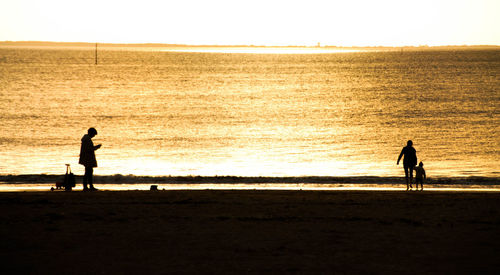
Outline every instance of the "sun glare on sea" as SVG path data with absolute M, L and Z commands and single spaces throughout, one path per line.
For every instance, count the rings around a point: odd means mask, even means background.
M 146 157 L 142 157 L 116 160 L 108 159 L 102 159 L 100 171 L 103 175 L 119 174 L 124 175 L 149 176 L 185 175 L 206 176 L 241 176 L 245 177 L 260 176 L 305 176 L 309 175 L 322 176 L 329 176 L 333 174 L 336 176 L 360 176 L 364 173 L 375 174 L 375 170 L 380 173 L 381 166 L 380 163 L 375 167 L 368 165 L 339 160 L 323 162 L 319 161 L 308 163 L 293 162 L 283 163 L 270 160 L 264 160 L 257 156 L 253 156 L 236 157 L 230 160 L 210 161 L 205 162 L 191 163 L 180 161 L 164 161 L 158 160 L 153 157 Z M 75 173 L 84 174 L 82 168 L 77 166 L 75 169 Z M 391 171 L 387 170 L 384 174 L 389 175 Z M 102 167 L 106 167 L 105 171 Z
M 190 47 L 186 48 L 172 48 L 161 50 L 167 52 L 172 52 L 215 53 L 233 53 L 256 54 L 320 54 L 339 53 L 360 52 L 366 50 L 354 49 L 333 48 L 311 47 L 205 47 Z

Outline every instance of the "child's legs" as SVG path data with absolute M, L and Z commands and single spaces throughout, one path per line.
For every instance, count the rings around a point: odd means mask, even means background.
M 416 178 L 415 183 L 416 181 L 416 188 L 418 188 L 418 187 L 419 182 L 421 186 L 423 189 L 423 179 L 421 178 Z

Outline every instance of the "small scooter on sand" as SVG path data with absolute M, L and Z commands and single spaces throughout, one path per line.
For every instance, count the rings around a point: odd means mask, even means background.
M 66 172 L 63 179 L 63 182 L 56 182 L 56 186 L 55 190 L 54 187 L 51 187 L 51 191 L 57 190 L 61 190 L 63 187 L 65 191 L 72 191 L 72 188 L 76 186 L 76 183 L 75 176 L 72 172 L 70 166 L 70 164 L 66 164 Z

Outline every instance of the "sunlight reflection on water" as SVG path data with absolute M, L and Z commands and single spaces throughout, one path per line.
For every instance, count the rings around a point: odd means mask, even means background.
M 45 174 L 64 174 L 66 162 L 70 164 L 75 174 L 83 175 L 83 166 L 78 165 L 80 139 L 90 126 L 97 128 L 99 132 L 93 142 L 104 145 L 97 152 L 98 166 L 94 175 L 195 176 L 385 176 L 403 176 L 403 165 L 396 166 L 396 158 L 408 139 L 413 139 L 419 160 L 424 161 L 427 174 L 436 177 L 498 176 L 498 129 L 499 105 L 498 88 L 500 84 L 498 51 L 363 52 L 334 54 L 234 54 L 109 50 L 100 52 L 99 66 L 94 66 L 94 47 L 84 50 L 0 49 L 1 62 L 0 89 L 0 175 Z M 307 48 L 316 52 L 324 48 Z

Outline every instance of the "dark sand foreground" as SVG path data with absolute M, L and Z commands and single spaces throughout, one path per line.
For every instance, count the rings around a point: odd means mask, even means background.
M 99 191 L 94 193 L 74 192 L 46 192 L 0 193 L 1 274 L 103 274 L 175 274 L 179 273 L 212 274 L 259 273 L 340 274 L 367 273 L 413 274 L 434 273 L 445 274 L 500 273 L 500 193 L 414 192 L 329 191 L 139 191 L 111 192 Z

